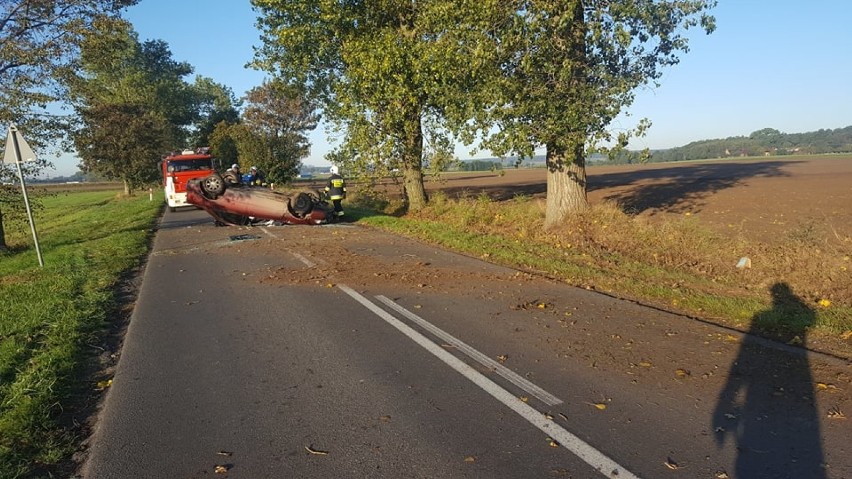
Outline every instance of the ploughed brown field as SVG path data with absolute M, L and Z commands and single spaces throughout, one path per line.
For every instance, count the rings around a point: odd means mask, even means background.
M 665 218 L 680 215 L 695 215 L 710 228 L 727 234 L 742 235 L 749 239 L 770 242 L 784 237 L 796 229 L 815 228 L 828 234 L 827 241 L 848 241 L 852 236 L 852 155 L 754 159 L 734 159 L 693 162 L 587 167 L 589 202 L 616 201 L 625 212 L 653 218 Z M 508 169 L 503 176 L 492 172 L 445 174 L 441 180 L 427 183 L 428 191 L 442 190 L 451 196 L 486 194 L 496 199 L 508 199 L 518 195 L 546 198 L 546 169 Z

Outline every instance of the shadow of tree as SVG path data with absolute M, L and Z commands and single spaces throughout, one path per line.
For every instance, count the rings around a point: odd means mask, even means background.
M 664 210 L 668 212 L 679 213 L 686 211 L 699 212 L 704 198 L 724 189 L 733 187 L 750 178 L 788 176 L 782 169 L 792 163 L 788 161 L 728 161 L 719 163 L 693 163 L 686 165 L 663 168 L 643 169 L 630 172 L 590 175 L 589 191 L 604 189 L 619 188 L 619 191 L 606 195 L 604 199 L 617 202 L 626 213 L 638 213 L 648 210 Z
M 820 479 L 826 477 L 823 452 L 821 448 L 820 426 L 814 401 L 814 387 L 807 355 L 804 350 L 769 346 L 754 333 L 772 328 L 780 338 L 792 343 L 805 343 L 808 329 L 815 320 L 815 312 L 795 295 L 786 283 L 775 283 L 771 289 L 773 303 L 771 309 L 756 314 L 752 321 L 750 333 L 744 337 L 737 357 L 730 367 L 727 383 L 719 396 L 712 420 L 718 448 L 722 448 L 730 436 L 736 447 L 736 473 L 730 477 L 745 478 L 799 478 Z

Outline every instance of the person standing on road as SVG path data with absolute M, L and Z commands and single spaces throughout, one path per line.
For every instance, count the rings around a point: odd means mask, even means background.
M 325 188 L 325 192 L 333 204 L 335 216 L 341 220 L 344 214 L 342 207 L 342 201 L 346 196 L 346 190 L 345 181 L 339 173 L 339 170 L 337 166 L 331 166 L 330 171 L 331 175 Z

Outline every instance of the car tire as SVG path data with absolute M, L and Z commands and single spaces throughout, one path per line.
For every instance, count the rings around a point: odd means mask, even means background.
M 303 218 L 310 214 L 314 207 L 315 200 L 314 193 L 309 190 L 304 190 L 298 192 L 289 198 L 289 207 L 293 214 L 298 217 Z
M 214 173 L 204 178 L 201 182 L 201 188 L 203 193 L 209 198 L 214 200 L 224 193 L 226 187 L 225 180 L 218 174 Z

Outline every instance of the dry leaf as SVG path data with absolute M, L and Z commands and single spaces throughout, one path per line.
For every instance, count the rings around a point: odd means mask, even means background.
M 678 378 L 685 378 L 690 376 L 690 371 L 680 368 L 678 369 L 677 369 L 675 373 Z
M 718 479 L 727 479 L 730 477 L 729 476 L 726 471 L 718 471 L 715 476 Z
M 844 413 L 843 413 L 837 405 L 829 410 L 827 416 L 832 419 L 845 419 L 846 417 Z
M 215 465 L 214 470 L 215 474 L 222 474 L 227 473 L 229 469 L 229 465 Z
M 530 399 L 526 396 L 520 396 L 519 398 L 522 402 L 527 403 L 529 400 Z
M 670 458 L 667 458 L 666 462 L 663 463 L 670 469 L 675 470 L 679 469 L 679 465 Z
M 112 379 L 108 379 L 110 380 L 100 381 L 97 384 L 97 389 L 99 390 L 103 390 L 111 386 L 111 385 L 113 381 Z
M 648 368 L 652 367 L 652 363 L 647 361 L 643 361 L 637 364 L 642 367 Z
M 476 458 L 473 456 L 467 456 L 464 458 L 464 462 L 466 462 L 471 463 L 476 461 Z
M 229 451 L 226 451 L 222 450 L 224 451 L 219 451 L 215 454 L 222 456 L 226 456 L 230 457 L 233 453 Z
M 504 361 L 508 360 L 508 355 L 501 355 L 497 356 L 497 358 L 501 363 L 506 362 Z
M 556 448 L 560 446 L 560 444 L 555 440 L 549 437 L 546 439 L 550 447 Z
M 329 455 L 328 451 L 325 451 L 314 449 L 312 444 L 309 446 L 305 446 L 305 450 L 314 455 Z
M 594 403 L 593 406 L 600 410 L 605 410 L 607 407 L 607 405 L 603 403 Z
M 837 388 L 835 385 L 831 384 L 823 383 L 820 382 L 816 383 L 816 388 L 818 391 L 827 390 L 837 390 Z

